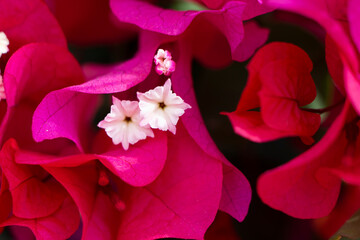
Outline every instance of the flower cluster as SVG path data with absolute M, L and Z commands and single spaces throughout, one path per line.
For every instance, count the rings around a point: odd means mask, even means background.
M 160 49 L 159 49 L 154 57 L 154 61 L 156 65 L 156 71 L 159 75 L 164 74 L 165 76 L 169 76 L 171 73 L 175 71 L 176 64 L 175 63 L 172 59 L 172 56 L 170 52 L 166 50 Z
M 229 97 L 217 88 L 216 95 L 203 100 L 195 92 L 202 67 L 223 71 L 247 60 L 247 80 L 236 108 L 223 113 L 230 129 L 247 141 L 266 143 L 288 138 L 307 149 L 292 160 L 261 174 L 257 181 L 257 193 L 264 203 L 293 217 L 307 219 L 327 217 L 317 222 L 316 229 L 325 239 L 334 234 L 360 207 L 360 27 L 360 5 L 358 0 L 201 0 L 194 1 L 105 0 L 1 0 L 0 8 L 0 232 L 18 239 L 34 238 L 44 240 L 81 239 L 85 240 L 182 238 L 187 239 L 232 239 L 238 237 L 230 221 L 243 221 L 248 212 L 252 192 L 247 178 L 232 163 L 218 149 L 207 128 L 217 128 L 225 141 L 219 144 L 226 155 L 233 157 L 239 148 L 226 133 L 226 127 L 211 119 L 205 124 L 200 106 L 216 107 L 214 103 Z M 260 18 L 263 25 L 273 16 L 281 16 L 286 11 L 297 13 L 282 16 L 316 33 L 325 48 L 325 62 L 332 87 L 319 87 L 319 76 L 315 72 L 320 60 L 314 59 L 313 54 L 292 43 L 276 41 L 267 43 L 270 30 L 252 19 L 276 9 L 285 10 Z M 93 48 L 96 53 L 109 53 L 111 61 L 128 60 L 107 64 L 109 59 L 91 64 Z M 243 154 L 242 164 L 249 175 L 253 175 L 252 168 L 247 169 L 252 147 Z M 119 52 L 119 46 L 138 44 L 133 56 L 125 50 Z M 322 95 L 334 96 L 323 101 L 329 105 L 322 108 L 313 108 Z M 221 84 L 226 85 L 228 75 L 222 75 Z M 314 20 L 306 23 L 300 16 Z M 235 150 L 227 151 L 233 145 Z
M 166 132 L 168 130 L 174 134 L 176 133 L 176 125 L 180 116 L 184 115 L 186 108 L 192 108 L 171 90 L 171 82 L 170 78 L 165 82 L 164 86 L 159 86 L 144 93 L 137 92 L 138 101 L 131 101 L 125 100 L 121 101 L 115 97 L 113 97 L 113 104 L 111 107 L 111 112 L 98 125 L 99 127 L 104 128 L 109 137 L 111 137 L 115 145 L 122 143 L 123 147 L 126 151 L 129 147 L 129 143 L 134 144 L 140 140 L 142 140 L 149 136 L 154 138 L 154 132 L 150 129 L 159 129 Z

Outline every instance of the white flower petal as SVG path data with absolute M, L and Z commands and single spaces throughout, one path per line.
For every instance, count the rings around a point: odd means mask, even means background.
M 4 32 L 0 32 L 0 58 L 1 56 L 1 55 L 6 53 L 9 51 L 8 44 L 9 46 L 9 41 L 5 33 Z
M 113 104 L 110 112 L 98 125 L 98 127 L 105 129 L 107 134 L 112 140 L 115 145 L 121 144 L 126 151 L 129 147 L 129 144 L 134 144 L 141 140 L 145 139 L 147 136 L 154 137 L 153 133 L 149 126 L 146 125 L 142 126 L 140 124 L 141 117 L 140 115 L 139 102 L 135 101 L 120 100 L 114 97 L 113 98 Z
M 143 126 L 149 125 L 151 128 L 158 129 L 165 131 L 169 130 L 170 131 L 175 134 L 176 130 L 176 125 L 179 119 L 179 117 L 183 115 L 186 109 L 191 108 L 191 106 L 187 104 L 178 96 L 172 92 L 171 87 L 171 81 L 172 80 L 168 79 L 163 86 L 159 86 L 154 89 L 150 90 L 145 93 L 137 93 L 139 101 L 140 114 L 143 119 L 141 120 L 140 125 Z

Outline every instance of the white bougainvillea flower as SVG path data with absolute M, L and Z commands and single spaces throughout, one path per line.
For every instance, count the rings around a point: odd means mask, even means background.
M 120 100 L 113 96 L 113 104 L 110 112 L 98 125 L 98 127 L 105 129 L 107 134 L 112 140 L 115 145 L 121 143 L 124 149 L 126 150 L 129 148 L 129 144 L 134 144 L 141 140 L 145 139 L 147 137 L 154 137 L 153 131 L 151 130 L 149 126 L 139 124 L 141 120 L 139 105 L 139 102 L 137 101 Z
M 139 101 L 140 114 L 142 118 L 139 125 L 143 126 L 150 125 L 151 128 L 158 129 L 165 131 L 170 130 L 174 135 L 176 132 L 176 125 L 179 119 L 179 117 L 183 115 L 186 109 L 191 108 L 191 106 L 183 101 L 183 99 L 172 92 L 171 87 L 171 82 L 170 78 L 165 82 L 164 86 L 159 86 L 154 89 L 148 91 L 144 93 L 137 92 L 137 94 Z
M 160 75 L 163 74 L 167 76 L 168 76 L 173 72 L 175 71 L 176 65 L 174 61 L 172 60 L 172 56 L 170 52 L 166 50 L 160 49 L 158 49 L 157 53 L 154 57 L 154 61 L 156 66 L 155 68 L 156 72 Z
M 9 45 L 9 41 L 5 33 L 4 32 L 0 32 L 0 56 L 1 58 L 2 54 L 6 54 L 9 50 L 8 45 Z

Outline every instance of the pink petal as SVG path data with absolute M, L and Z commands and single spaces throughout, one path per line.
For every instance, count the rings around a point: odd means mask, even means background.
M 239 221 L 243 221 L 247 214 L 250 203 L 251 197 L 251 189 L 250 185 L 245 177 L 239 170 L 232 166 L 223 165 L 223 177 L 222 196 L 220 204 L 220 210 L 228 213 L 234 218 Z
M 23 151 L 17 154 L 17 162 L 23 164 L 38 164 L 49 167 L 74 167 L 93 160 L 98 159 L 110 170 L 128 184 L 135 186 L 142 186 L 151 183 L 160 173 L 164 166 L 167 155 L 167 134 L 158 130 L 154 138 L 149 138 L 136 144 L 131 146 L 128 150 L 124 150 L 121 146 L 115 146 L 109 142 L 108 143 L 106 152 L 97 154 L 80 154 L 61 157 L 34 153 Z M 96 141 L 105 141 L 109 139 L 106 135 L 105 138 L 100 138 Z
M 358 27 L 358 24 L 360 20 L 360 9 L 359 2 L 355 0 L 348 0 L 348 9 L 347 7 L 348 18 L 351 34 L 352 37 L 357 47 L 358 51 L 360 51 L 360 31 Z
M 167 156 L 167 134 L 157 130 L 154 138 L 148 138 L 133 145 L 128 150 L 124 150 L 122 147 L 118 146 L 107 152 L 95 156 L 110 170 L 124 181 L 133 186 L 143 186 L 148 184 L 155 180 L 163 169 Z
M 258 48 L 263 45 L 266 41 L 268 37 L 269 33 L 269 30 L 265 28 L 261 27 L 254 21 L 249 21 L 244 24 L 244 33 L 245 33 L 244 37 L 242 41 L 237 47 L 234 53 L 233 54 L 233 60 L 242 62 L 246 60 L 252 56 L 256 50 Z
M 87 68 L 87 72 L 96 77 L 93 79 L 83 84 L 69 88 L 70 90 L 79 92 L 97 94 L 104 94 L 122 92 L 127 90 L 141 82 L 149 75 L 153 62 L 153 58 L 157 50 L 161 44 L 172 39 L 169 37 L 158 34 L 144 31 L 140 33 L 139 45 L 139 49 L 135 57 L 125 62 L 109 67 L 103 67 L 95 66 L 95 69 L 91 68 Z
M 345 88 L 347 91 L 350 101 L 351 101 L 354 108 L 359 114 L 360 111 L 360 104 L 358 104 L 360 100 L 360 74 L 357 72 L 353 73 L 353 72 L 348 65 L 345 65 L 344 68 L 344 74 Z
M 247 20 L 257 16 L 268 12 L 274 10 L 264 4 L 260 4 L 258 0 L 243 0 L 241 1 L 246 3 L 246 7 L 244 11 L 243 18 L 245 20 Z M 230 0 L 201 0 L 206 6 L 212 9 L 217 9 L 221 7 L 227 2 L 232 1 Z
M 168 237 L 197 239 L 202 238 L 206 230 L 214 219 L 220 202 L 222 178 L 221 163 L 205 154 L 203 152 L 186 132 L 184 128 L 178 125 L 177 134 L 169 136 L 169 155 L 164 169 L 158 178 L 151 184 L 142 188 L 136 188 L 132 191 L 125 211 L 120 226 L 118 238 L 125 239 L 152 239 Z
M 36 107 L 44 96 L 50 91 L 83 81 L 83 77 L 80 66 L 68 51 L 63 47 L 51 44 L 43 43 L 34 43 L 24 46 L 11 56 L 6 66 L 4 74 L 4 83 L 6 91 L 8 108 L 5 118 L 2 123 L 0 132 L 1 140 L 3 141 L 11 137 L 15 137 L 19 136 L 22 145 L 30 145 L 34 143 L 31 136 L 31 129 L 29 125 L 31 123 L 32 115 Z M 20 122 L 23 127 L 21 130 L 17 127 Z
M 134 24 L 144 30 L 152 31 L 171 36 L 177 36 L 183 33 L 192 23 L 196 18 L 201 16 L 212 24 L 218 27 L 226 37 L 233 52 L 243 39 L 242 19 L 242 15 L 245 5 L 243 2 L 228 2 L 222 9 L 218 10 L 190 11 L 178 11 L 166 9 L 163 9 L 146 2 L 135 0 L 111 0 L 110 5 L 114 14 L 115 14 L 120 21 Z M 140 15 L 142 16 L 141 18 L 137 17 Z
M 22 48 L 14 54 L 8 62 L 5 69 L 4 76 L 4 86 L 5 86 L 8 105 L 11 106 L 18 104 L 24 99 L 39 102 L 49 91 L 67 86 L 67 85 L 81 83 L 84 79 L 80 66 L 72 55 L 64 48 L 52 44 L 42 43 L 33 43 Z
M 91 95 L 69 91 L 68 89 L 61 89 L 50 93 L 43 99 L 34 112 L 32 124 L 32 130 L 35 141 L 39 142 L 48 139 L 52 139 L 62 137 L 72 140 L 77 146 L 77 147 L 83 151 L 89 147 L 90 137 L 90 133 L 88 124 L 92 113 L 96 110 L 98 95 Z M 92 108 L 88 106 L 93 106 Z

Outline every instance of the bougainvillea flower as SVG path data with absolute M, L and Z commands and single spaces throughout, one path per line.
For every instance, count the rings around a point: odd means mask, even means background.
M 65 34 L 67 39 L 70 43 L 82 45 L 117 43 L 126 40 L 135 36 L 135 29 L 128 24 L 120 23 L 113 15 L 110 9 L 108 0 L 79 0 L 75 1 L 69 0 L 45 0 L 49 8 L 55 16 Z
M 147 216 L 143 218 L 139 212 L 128 216 L 134 220 L 124 221 L 120 227 L 121 231 L 128 229 L 137 228 L 136 232 L 121 233 L 130 239 L 143 233 L 143 238 L 170 237 L 198 238 L 207 228 L 215 216 L 217 209 L 224 210 L 241 222 L 246 214 L 251 195 L 249 185 L 245 177 L 224 158 L 212 141 L 201 118 L 192 86 L 191 69 L 191 62 L 192 56 L 187 45 L 180 45 L 182 51 L 177 52 L 179 55 L 171 54 L 178 68 L 172 75 L 172 90 L 191 106 L 180 119 L 177 126 L 185 126 L 177 130 L 176 135 L 154 129 L 154 138 L 148 138 L 133 145 L 126 151 L 119 146 L 114 146 L 102 130 L 108 142 L 102 141 L 105 145 L 103 149 L 86 154 L 84 158 L 77 156 L 75 162 L 73 158 L 54 159 L 52 164 L 48 159 L 42 159 L 43 163 L 52 166 L 70 166 L 87 162 L 92 158 L 98 159 L 114 174 L 127 184 L 141 187 L 133 205 L 137 209 L 147 208 L 146 202 L 137 202 L 149 195 L 148 186 L 154 185 L 155 196 L 172 181 L 166 180 L 166 175 L 167 164 L 175 159 L 185 166 L 196 169 L 191 165 L 198 164 L 196 155 L 200 154 L 211 162 L 215 161 L 216 168 L 220 168 L 222 178 L 221 191 L 216 193 L 211 203 L 203 202 L 217 207 L 216 211 L 209 211 L 204 221 L 193 219 L 189 209 L 185 211 L 189 214 L 187 218 L 194 225 L 196 221 L 202 226 L 192 230 L 184 223 L 179 223 L 177 218 L 166 227 L 160 225 L 154 229 L 138 230 L 139 225 L 150 225 L 154 218 L 152 211 L 146 212 Z M 103 69 L 99 66 L 95 68 L 102 74 L 83 84 L 69 87 L 49 93 L 38 106 L 33 118 L 33 128 L 34 138 L 38 141 L 63 137 L 71 139 L 79 139 L 77 130 L 71 124 L 78 121 L 79 115 L 75 114 L 80 99 L 89 94 L 114 94 L 119 100 L 135 100 L 137 92 L 145 92 L 159 86 L 163 85 L 166 79 L 156 73 L 153 67 L 153 58 L 161 44 L 168 39 L 153 33 L 143 32 L 140 39 L 139 51 L 135 57 L 127 62 Z M 176 205 L 184 208 L 195 197 L 181 198 L 169 195 Z M 197 149 L 197 153 L 190 154 L 187 149 Z M 192 196 L 193 193 L 182 192 L 182 196 Z M 158 184 L 160 178 L 166 185 Z M 182 178 L 183 174 L 179 173 L 175 176 Z M 180 184 L 179 187 L 184 187 L 184 191 L 189 188 Z M 165 203 L 172 204 L 169 198 Z M 173 145 L 177 145 L 175 149 L 171 149 Z M 92 68 L 92 74 L 96 76 Z M 66 117 L 68 121 L 62 121 Z M 175 171 L 181 171 L 179 167 Z M 215 199 L 220 199 L 218 203 Z
M 191 108 L 191 106 L 183 101 L 183 99 L 172 92 L 171 87 L 171 80 L 167 79 L 164 86 L 159 86 L 144 93 L 137 92 L 137 96 L 139 100 L 140 116 L 142 116 L 142 119 L 140 123 L 141 126 L 145 126 L 149 125 L 151 128 L 158 129 L 164 131 L 168 130 L 174 134 L 176 133 L 176 125 L 178 121 L 180 116 L 184 114 L 186 109 Z
M 157 53 L 154 57 L 154 61 L 156 66 L 156 71 L 159 75 L 163 74 L 166 76 L 172 75 L 170 74 L 175 71 L 176 65 L 176 64 L 172 59 L 171 53 L 169 51 L 161 49 L 158 49 Z
M 349 102 L 347 102 L 342 112 L 335 121 L 324 137 L 312 148 L 288 163 L 273 170 L 268 171 L 260 177 L 258 184 L 258 192 L 263 201 L 272 207 L 282 211 L 292 216 L 300 218 L 318 218 L 328 215 L 335 205 L 339 194 L 340 186 L 342 180 L 351 185 L 360 185 L 360 168 L 358 160 L 360 139 L 359 136 L 359 118 L 353 109 Z
M 9 51 L 8 44 L 9 46 L 9 41 L 5 33 L 4 32 L 0 32 L 0 58 L 1 56 L 1 55 L 6 53 Z
M 4 144 L 0 154 L 0 167 L 2 170 L 3 178 L 1 187 L 0 198 L 3 201 L 8 200 L 7 205 L 12 209 L 11 213 L 5 210 L 7 214 L 6 218 L 1 218 L 0 227 L 12 225 L 23 226 L 30 228 L 37 239 L 65 239 L 71 236 L 78 227 L 80 220 L 79 212 L 71 198 L 60 184 L 39 166 L 24 165 L 15 163 L 17 153 L 19 150 L 15 140 L 11 139 Z M 10 192 L 11 198 L 8 197 Z
M 110 5 L 113 12 L 120 21 L 133 24 L 142 29 L 170 36 L 175 36 L 178 38 L 188 38 L 191 42 L 195 57 L 201 61 L 206 65 L 213 67 L 217 67 L 227 65 L 233 59 L 239 61 L 243 61 L 250 57 L 258 47 L 262 45 L 267 40 L 268 31 L 251 22 L 247 23 L 243 26 L 244 19 L 243 14 L 246 9 L 254 7 L 254 14 L 260 5 L 254 6 L 248 6 L 245 2 L 239 1 L 235 1 L 227 2 L 221 9 L 213 10 L 191 11 L 177 11 L 169 9 L 164 9 L 148 2 L 135 0 L 111 0 Z M 242 44 L 243 41 L 249 38 L 256 41 L 246 41 L 246 45 Z M 141 14 L 142 18 L 138 18 L 139 14 Z
M 276 42 L 262 47 L 255 55 L 250 62 L 248 66 L 249 75 L 247 84 L 243 92 L 236 111 L 227 114 L 230 119 L 236 133 L 255 142 L 263 142 L 289 136 L 299 136 L 303 138 L 310 138 L 319 128 L 321 119 L 319 114 L 313 113 L 299 108 L 312 102 L 316 96 L 316 88 L 310 73 L 312 69 L 312 62 L 306 53 L 301 49 L 294 45 L 286 43 Z M 260 107 L 260 111 L 255 110 Z
M 111 111 L 105 118 L 105 119 L 98 124 L 98 127 L 104 128 L 108 136 L 112 138 L 113 143 L 116 145 L 122 143 L 123 148 L 126 150 L 129 148 L 129 144 L 134 144 L 140 140 L 142 140 L 149 136 L 150 137 L 154 137 L 153 131 L 151 129 L 148 125 L 140 125 L 141 119 L 140 113 L 139 102 L 137 101 L 120 100 L 113 96 L 113 105 L 111 105 Z

